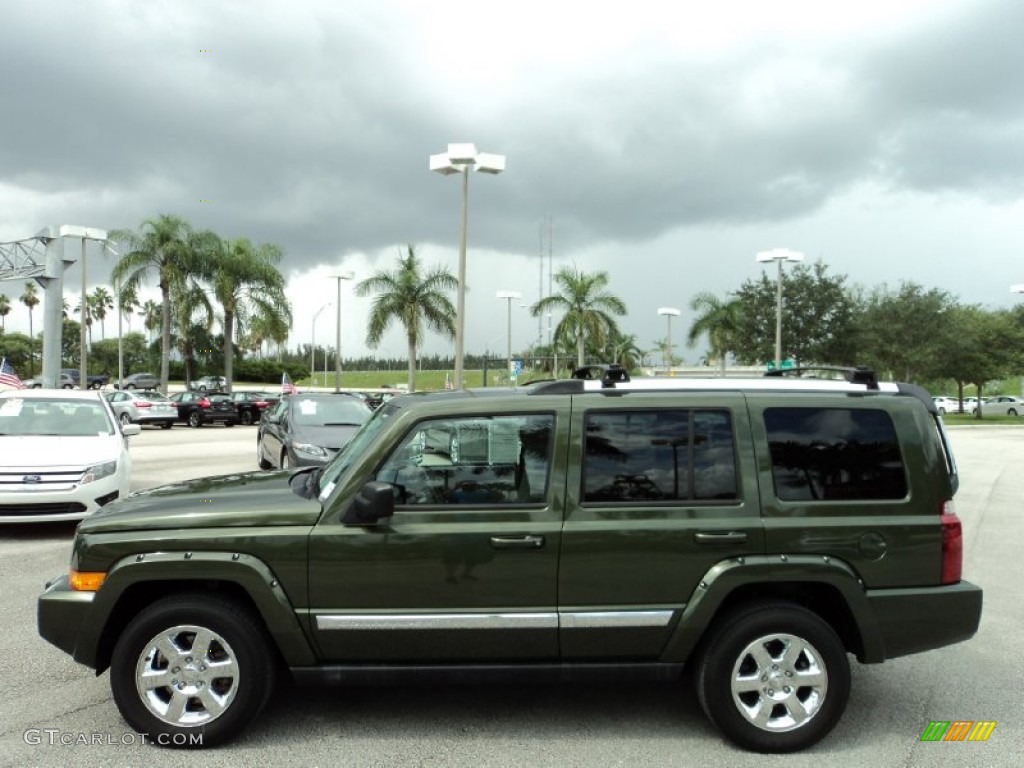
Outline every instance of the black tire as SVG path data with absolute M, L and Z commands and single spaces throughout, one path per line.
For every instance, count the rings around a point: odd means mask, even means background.
M 239 422 L 232 421 L 228 421 L 224 423 L 225 428 L 226 427 L 234 427 Z
M 102 384 L 98 381 L 93 381 L 89 386 L 89 388 L 93 389 L 98 390 L 102 388 Z
M 42 385 L 38 383 L 31 386 L 32 389 L 39 389 L 43 386 Z
M 135 385 L 130 383 L 125 385 L 125 390 L 133 390 L 135 389 Z
M 187 421 L 188 425 L 192 428 L 198 428 L 203 426 L 203 421 L 201 416 L 199 412 L 195 410 L 189 413 Z
M 286 449 L 282 451 L 280 458 L 280 469 L 292 469 L 292 463 L 289 455 Z
M 62 389 L 73 389 L 74 387 L 74 385 L 70 384 L 64 384 L 63 386 L 62 384 Z
M 727 615 L 713 627 L 699 657 L 695 682 L 700 703 L 709 719 L 728 739 L 748 750 L 767 753 L 785 753 L 804 749 L 816 743 L 830 732 L 844 712 L 850 691 L 850 669 L 846 651 L 832 627 L 813 612 L 792 603 L 749 604 Z M 773 701 L 768 721 L 761 725 L 753 723 L 754 711 Z M 753 657 L 753 648 L 763 657 L 764 666 Z
M 265 458 L 264 455 L 261 441 L 258 437 L 257 444 L 257 460 L 259 468 L 263 470 L 268 470 L 272 468 L 272 463 Z
M 117 641 L 112 658 L 110 677 L 112 693 L 122 717 L 138 732 L 148 734 L 150 743 L 177 748 L 211 747 L 231 740 L 260 713 L 271 695 L 276 675 L 274 656 L 260 621 L 233 601 L 213 596 L 184 594 L 164 598 L 141 611 L 128 625 Z M 153 675 L 147 683 L 146 672 L 157 673 L 163 669 L 179 670 L 183 680 L 160 686 Z M 191 656 L 197 637 L 207 648 L 198 659 Z M 198 695 L 203 688 L 215 691 L 220 703 Z M 170 706 L 184 700 L 184 709 L 176 716 Z M 168 659 L 166 648 L 175 646 L 179 654 Z M 224 664 L 223 675 L 217 676 L 217 662 Z
M 247 410 L 241 412 L 240 417 L 240 424 L 247 426 L 252 425 L 254 420 L 251 412 Z
M 174 422 L 168 421 L 166 421 L 161 423 L 161 428 L 165 430 L 170 430 L 173 426 Z
M 1015 417 L 1017 416 L 1017 412 L 1015 408 L 1010 408 L 1007 413 L 1007 415 Z
M 127 425 L 131 424 L 131 420 L 130 416 L 126 413 L 121 413 L 118 418 L 119 422 L 123 425 Z

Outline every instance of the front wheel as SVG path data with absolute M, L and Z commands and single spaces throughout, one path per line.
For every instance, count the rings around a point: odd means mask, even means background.
M 168 421 L 166 421 L 161 424 L 161 428 L 165 430 L 168 430 L 172 428 L 174 422 Z
M 292 469 L 292 462 L 288 453 L 286 449 L 285 451 L 282 451 L 280 459 L 280 469 Z
M 850 688 L 850 669 L 845 649 L 832 627 L 812 612 L 789 602 L 748 606 L 728 615 L 714 627 L 698 663 L 696 679 L 698 697 L 706 714 L 725 736 L 741 747 L 757 752 L 778 753 L 798 751 L 816 743 L 831 731 L 845 710 Z
M 1007 415 L 1015 417 L 1017 416 L 1017 410 L 1013 408 L 1010 408 L 1007 413 Z
M 262 442 L 258 438 L 257 443 L 257 460 L 259 468 L 263 470 L 268 470 L 272 468 L 272 463 L 264 457 Z
M 133 729 L 147 734 L 155 745 L 175 747 L 208 747 L 228 742 L 259 714 L 272 692 L 275 676 L 274 660 L 262 627 L 255 618 L 232 601 L 206 595 L 184 595 L 168 597 L 146 608 L 133 619 L 117 641 L 111 661 L 111 688 L 118 710 Z

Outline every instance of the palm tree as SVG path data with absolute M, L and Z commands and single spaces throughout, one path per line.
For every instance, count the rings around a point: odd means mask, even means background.
M 214 311 L 208 295 L 196 277 L 185 276 L 172 281 L 171 286 L 172 315 L 173 321 L 172 335 L 184 362 L 186 387 L 195 378 L 193 369 L 197 339 L 204 349 L 210 347 L 209 340 L 214 320 Z
M 251 316 L 278 315 L 283 323 L 290 325 L 292 317 L 291 310 L 285 291 L 285 280 L 276 265 L 281 260 L 282 252 L 278 246 L 269 244 L 253 245 L 246 237 L 228 241 L 219 241 L 215 256 L 206 266 L 204 276 L 208 278 L 213 289 L 213 294 L 223 311 L 223 347 L 226 388 L 229 393 L 232 387 L 235 323 L 236 319 L 244 326 Z
M 116 230 L 110 233 L 109 238 L 124 243 L 121 257 L 112 272 L 112 280 L 124 290 L 138 290 L 144 280 L 155 275 L 161 294 L 161 361 L 160 388 L 165 394 L 168 388 L 171 323 L 171 291 L 175 281 L 185 280 L 188 276 L 200 273 L 204 261 L 208 261 L 216 247 L 216 236 L 209 232 L 195 232 L 183 218 L 162 213 L 158 218 L 144 220 L 138 231 Z
M 5 332 L 5 318 L 11 311 L 11 306 L 9 297 L 4 294 L 0 294 L 0 333 Z
M 149 342 L 152 342 L 152 332 L 161 327 L 162 311 L 161 306 L 151 299 L 149 299 L 140 307 L 139 316 L 142 317 L 144 328 L 150 333 Z
M 255 352 L 262 358 L 263 345 L 265 341 L 272 341 L 281 346 L 286 342 L 290 328 L 290 321 L 286 323 L 279 313 L 274 312 L 267 314 L 257 311 L 251 318 L 248 324 L 247 343 L 248 348 Z
M 83 302 L 81 298 L 78 304 L 74 309 L 74 313 L 82 315 L 86 327 L 89 347 L 92 347 L 92 341 L 91 334 L 93 318 L 93 304 L 90 297 L 86 294 L 83 311 Z
M 127 332 L 131 334 L 131 317 L 140 306 L 138 298 L 137 289 L 117 291 L 115 285 L 115 292 L 118 293 L 117 300 L 120 314 L 127 320 L 128 328 Z
M 101 339 L 105 339 L 105 332 L 104 321 L 107 313 L 115 308 L 114 299 L 108 290 L 103 286 L 97 286 L 89 297 L 90 311 L 93 317 L 99 320 L 101 327 Z
M 457 289 L 458 280 L 443 267 L 436 267 L 424 275 L 413 245 L 408 245 L 406 257 L 399 253 L 398 268 L 393 272 L 382 271 L 359 283 L 355 289 L 356 295 L 363 297 L 376 293 L 369 317 L 366 343 L 371 348 L 375 348 L 392 322 L 397 320 L 405 329 L 408 348 L 409 391 L 415 391 L 416 351 L 422 339 L 425 326 L 450 338 L 454 336 L 455 309 L 447 294 Z
M 694 346 L 702 335 L 707 334 L 709 342 L 709 356 L 719 360 L 721 373 L 725 374 L 727 354 L 732 350 L 737 330 L 741 305 L 737 298 L 722 300 L 708 292 L 702 292 L 695 295 L 690 303 L 690 308 L 699 313 L 689 331 L 687 339 L 689 347 Z
M 555 274 L 555 281 L 561 289 L 560 293 L 542 298 L 531 307 L 531 314 L 536 317 L 553 310 L 561 310 L 564 314 L 555 329 L 555 337 L 569 343 L 570 338 L 574 340 L 577 354 L 577 367 L 583 367 L 585 340 L 589 336 L 598 347 L 604 347 L 608 339 L 620 332 L 611 314 L 621 316 L 626 314 L 626 308 L 621 299 L 605 290 L 609 281 L 608 273 L 602 271 L 590 275 L 567 266 Z
M 638 345 L 637 339 L 635 334 L 615 335 L 610 340 L 611 361 L 618 364 L 628 371 L 635 369 L 642 364 L 644 352 Z
M 29 314 L 29 336 L 30 340 L 29 373 L 30 378 L 34 376 L 34 355 L 31 350 L 34 342 L 33 319 L 33 310 L 40 302 L 37 291 L 35 282 L 29 281 L 25 283 L 24 291 L 19 300 L 28 308 Z

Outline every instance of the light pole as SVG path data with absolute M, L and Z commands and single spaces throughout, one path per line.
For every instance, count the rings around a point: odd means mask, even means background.
M 429 170 L 445 175 L 456 173 L 462 173 L 461 219 L 457 289 L 455 355 L 455 374 L 454 389 L 464 388 L 464 344 L 467 228 L 468 210 L 468 179 L 470 170 L 492 174 L 498 174 L 505 170 L 505 155 L 478 152 L 474 144 L 468 143 L 450 143 L 445 153 L 431 155 L 429 159 Z
M 355 277 L 353 271 L 346 271 L 332 277 L 337 280 L 336 315 L 336 341 L 335 392 L 340 392 L 341 364 L 341 280 L 351 280 Z
M 782 330 L 782 316 L 783 262 L 800 262 L 804 260 L 804 254 L 783 248 L 776 248 L 768 251 L 763 251 L 756 254 L 756 260 L 763 263 L 775 261 L 778 265 L 776 315 L 775 362 L 775 369 L 779 370 L 781 366 L 782 352 L 781 336 Z
M 495 294 L 497 298 L 506 300 L 507 306 L 507 369 L 511 383 L 512 377 L 512 336 L 511 309 L 513 300 L 520 300 L 522 296 L 521 292 L 511 291 L 499 291 Z
M 667 375 L 672 376 L 671 357 L 672 353 L 671 330 L 671 323 L 672 317 L 677 317 L 681 314 L 679 309 L 667 307 L 662 307 L 657 310 L 658 314 L 666 316 L 667 320 L 667 340 L 665 356 L 665 362 Z
M 1014 284 L 1010 286 L 1011 293 L 1017 293 L 1019 294 L 1024 293 L 1024 283 L 1020 283 L 1018 284 Z M 1021 377 L 1021 395 L 1024 396 L 1024 377 Z
M 312 321 L 311 344 L 311 365 L 310 386 L 313 386 L 315 379 L 315 329 L 317 318 L 322 311 L 332 304 L 329 302 L 319 308 L 313 316 Z

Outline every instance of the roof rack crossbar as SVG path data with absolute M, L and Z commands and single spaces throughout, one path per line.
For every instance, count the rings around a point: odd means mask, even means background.
M 766 371 L 764 375 L 768 377 L 782 377 L 788 375 L 800 375 L 805 372 L 824 371 L 842 373 L 847 382 L 865 385 L 868 389 L 879 390 L 879 385 L 877 375 L 873 369 L 865 366 L 850 367 L 817 365 L 818 366 L 802 366 L 785 369 L 777 369 Z

